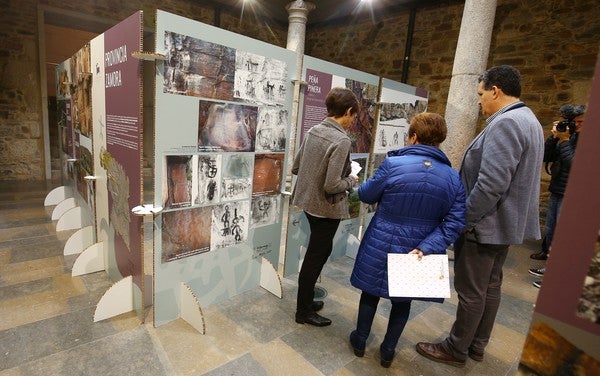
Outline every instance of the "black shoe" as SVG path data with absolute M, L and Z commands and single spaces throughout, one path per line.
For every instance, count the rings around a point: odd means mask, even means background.
M 351 332 L 349 340 L 354 352 L 355 356 L 359 357 L 363 357 L 365 353 L 365 345 L 363 342 L 362 346 L 358 343 L 359 341 L 357 338 L 357 333 L 358 332 L 355 331 Z
M 304 316 L 296 316 L 295 321 L 300 324 L 304 324 L 304 323 L 320 327 L 327 326 L 331 324 L 332 322 L 331 320 L 320 315 L 314 312 L 312 312 Z
M 389 368 L 391 365 L 395 355 L 395 351 L 391 351 L 384 349 L 381 345 L 380 347 L 380 365 L 385 368 Z
M 468 356 L 472 359 L 478 362 L 484 361 L 483 360 L 484 356 L 484 352 L 482 352 L 469 348 L 468 352 Z
M 535 253 L 530 255 L 530 258 L 536 260 L 547 260 L 548 256 L 547 252 L 541 251 L 537 253 Z
M 312 311 L 316 312 L 320 311 L 323 307 L 324 306 L 324 302 L 322 301 L 313 301 L 310 307 Z
M 545 271 L 545 267 L 541 268 L 531 268 L 529 269 L 529 273 L 535 276 L 540 276 L 540 277 L 544 275 Z
M 533 283 L 533 287 L 534 286 L 537 288 L 541 288 L 542 282 L 541 280 L 537 280 L 539 281 L 534 281 Z

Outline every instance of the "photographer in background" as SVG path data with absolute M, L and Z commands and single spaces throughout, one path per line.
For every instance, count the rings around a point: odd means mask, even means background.
M 545 233 L 541 247 L 541 251 L 530 256 L 533 260 L 546 260 L 549 254 L 556 224 L 569 176 L 571 165 L 580 131 L 581 131 L 584 118 L 585 109 L 585 105 L 577 106 L 568 104 L 563 106 L 559 109 L 563 120 L 554 122 L 552 130 L 552 135 L 547 138 L 545 142 L 544 159 L 546 172 L 552 176 L 550 182 L 548 190 L 552 193 L 548 202 L 545 224 Z M 545 267 L 529 269 L 529 273 L 536 276 L 543 276 L 545 272 Z M 533 285 L 538 288 L 541 286 L 541 281 L 533 281 Z

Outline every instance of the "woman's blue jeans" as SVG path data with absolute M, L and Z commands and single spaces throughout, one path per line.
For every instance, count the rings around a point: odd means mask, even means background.
M 557 221 L 562 203 L 563 197 L 564 196 L 552 193 L 550 197 L 548 203 L 545 222 L 545 234 L 542 243 L 542 251 L 545 253 L 549 253 L 557 222 Z

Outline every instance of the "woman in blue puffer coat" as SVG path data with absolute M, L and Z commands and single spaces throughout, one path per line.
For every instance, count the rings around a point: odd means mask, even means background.
M 361 201 L 370 204 L 378 203 L 376 212 L 365 233 L 360 245 L 351 277 L 351 284 L 362 291 L 356 330 L 351 333 L 350 342 L 357 356 L 362 357 L 380 297 L 391 299 L 392 307 L 390 313 L 386 335 L 380 346 L 381 366 L 390 367 L 399 338 L 408 319 L 412 298 L 390 298 L 388 288 L 387 253 L 413 253 L 422 257 L 431 254 L 444 254 L 448 246 L 456 240 L 465 227 L 465 192 L 458 174 L 451 166 L 447 157 L 438 147 L 446 139 L 447 129 L 444 117 L 433 113 L 420 113 L 412 119 L 408 133 L 407 147 L 390 152 L 373 177 L 359 187 L 358 191 Z

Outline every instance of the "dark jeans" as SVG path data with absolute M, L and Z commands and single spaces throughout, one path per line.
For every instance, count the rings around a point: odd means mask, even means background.
M 545 222 L 545 234 L 542 243 L 542 252 L 549 253 L 552 241 L 563 198 L 563 195 L 558 195 L 553 193 L 550 197 L 548 203 Z
M 307 218 L 309 223 L 311 232 L 307 249 L 298 278 L 298 288 L 296 316 L 303 317 L 312 312 L 311 306 L 314 298 L 314 287 L 326 261 L 332 252 L 333 240 L 341 219 L 336 219 L 315 217 L 305 212 Z
M 383 341 L 381 345 L 382 350 L 392 356 L 394 352 L 400 337 L 408 320 L 411 304 L 411 300 L 403 301 L 396 301 L 392 300 L 392 308 L 389 316 L 387 330 Z M 357 344 L 359 349 L 364 349 L 366 341 L 370 333 L 371 328 L 377 308 L 380 297 L 372 295 L 363 291 L 361 295 L 358 314 L 356 334 L 360 343 Z
M 508 245 L 501 245 L 483 244 L 472 241 L 466 241 L 462 234 L 455 243 L 454 249 L 455 257 L 454 267 L 455 275 L 454 285 L 459 299 L 455 321 L 448 337 L 442 344 L 445 350 L 456 358 L 462 360 L 467 358 L 469 347 L 477 352 L 483 352 L 489 340 L 501 299 L 501 288 L 503 276 L 502 268 L 507 256 Z

